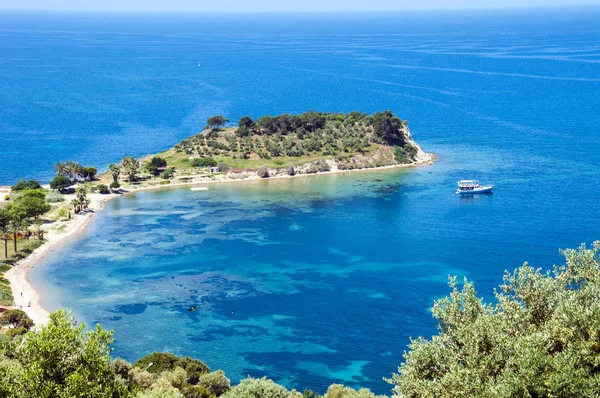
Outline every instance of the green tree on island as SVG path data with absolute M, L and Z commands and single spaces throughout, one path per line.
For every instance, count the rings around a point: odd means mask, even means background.
M 8 242 L 10 230 L 11 222 L 11 216 L 9 210 L 6 208 L 0 208 L 0 237 L 4 242 L 4 256 L 7 260 L 8 256 Z
M 57 162 L 54 167 L 54 169 L 57 177 L 58 176 L 66 176 L 67 174 L 67 166 L 65 162 Z
M 139 161 L 133 157 L 129 156 L 131 157 L 124 157 L 121 162 L 122 169 L 124 172 L 128 177 L 130 183 L 134 181 L 138 172 L 139 166 Z
M 89 181 L 93 181 L 97 173 L 97 169 L 94 167 L 84 167 L 82 170 L 82 177 L 83 177 Z
M 230 120 L 226 118 L 221 115 L 217 115 L 217 116 L 212 117 L 207 120 L 207 125 L 213 130 L 217 130 L 224 126 L 224 125 L 230 121 Z
M 118 179 L 121 173 L 121 168 L 119 165 L 115 164 L 111 164 L 109 167 L 109 172 L 113 179 L 113 183 L 118 183 Z
M 32 218 L 37 219 L 37 218 L 50 210 L 51 206 L 45 202 L 45 200 L 38 197 L 28 196 L 22 196 L 15 201 L 15 206 L 20 206 L 25 213 L 27 218 Z
M 27 209 L 22 205 L 18 203 L 10 204 L 4 208 L 9 211 L 10 221 L 9 225 L 13 235 L 13 244 L 14 252 L 17 253 L 17 246 L 18 234 L 22 229 L 27 228 L 28 222 L 27 218 L 28 214 Z
M 80 163 L 73 161 L 68 161 L 65 163 L 65 167 L 66 175 L 68 176 L 75 181 L 77 181 L 77 178 L 83 175 L 83 167 Z
M 35 180 L 28 180 L 22 179 L 10 188 L 13 191 L 21 191 L 33 189 L 40 189 L 41 187 L 39 181 Z
M 67 188 L 71 186 L 72 182 L 67 176 L 63 175 L 57 175 L 50 183 L 50 188 L 57 191 L 62 192 Z
M 151 160 L 146 166 L 147 171 L 151 174 L 156 176 L 157 175 L 161 173 L 157 170 L 160 168 L 163 168 L 167 166 L 167 161 L 160 157 L 156 156 L 151 159 Z

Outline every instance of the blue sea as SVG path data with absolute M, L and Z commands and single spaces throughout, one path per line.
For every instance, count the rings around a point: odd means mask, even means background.
M 437 331 L 430 309 L 435 299 L 448 294 L 447 275 L 473 280 L 480 295 L 491 301 L 504 272 L 526 262 L 543 269 L 562 262 L 559 250 L 600 239 L 600 7 L 514 11 L 375 14 L 221 15 L 0 14 L 0 184 L 10 184 L 22 177 L 50 180 L 54 162 L 72 159 L 102 168 L 126 155 L 138 156 L 162 150 L 201 130 L 207 117 L 220 113 L 235 121 L 242 116 L 302 112 L 312 109 L 333 112 L 391 110 L 408 121 L 417 142 L 440 159 L 435 165 L 411 169 L 213 186 L 204 192 L 176 189 L 140 193 L 112 201 L 81 236 L 55 252 L 32 270 L 30 277 L 49 309 L 71 307 L 79 320 L 116 330 L 115 355 L 131 360 L 160 349 L 203 359 L 212 369 L 224 369 L 234 382 L 248 375 L 266 375 L 291 388 L 320 390 L 335 382 L 385 393 L 391 388 L 382 380 L 397 370 L 410 337 L 431 336 Z M 497 184 L 493 195 L 465 198 L 453 195 L 457 179 L 472 178 Z

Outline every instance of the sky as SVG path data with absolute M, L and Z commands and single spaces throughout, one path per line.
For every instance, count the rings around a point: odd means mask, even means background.
M 30 10 L 79 11 L 140 12 L 284 12 L 375 11 L 429 10 L 470 9 L 478 9 L 524 7 L 591 5 L 600 5 L 600 0 L 207 0 L 29 0 L 0 0 L 0 9 Z

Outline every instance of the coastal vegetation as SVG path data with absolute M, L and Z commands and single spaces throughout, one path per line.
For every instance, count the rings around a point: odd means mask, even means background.
M 397 372 L 388 379 L 394 397 L 596 397 L 599 390 L 600 321 L 600 241 L 591 247 L 563 250 L 566 264 L 545 272 L 525 264 L 511 273 L 507 272 L 493 303 L 487 303 L 477 295 L 474 284 L 464 279 L 461 287 L 455 277 L 449 279 L 450 295 L 435 301 L 432 311 L 440 332 L 430 339 L 421 338 L 413 339 Z M 307 390 L 302 393 L 289 389 L 266 378 L 246 378 L 233 387 L 223 371 L 212 371 L 199 360 L 156 351 L 132 364 L 111 357 L 113 334 L 99 325 L 88 331 L 63 309 L 51 314 L 49 323 L 35 330 L 25 314 L 18 310 L 5 312 L 2 317 L 6 337 L 0 339 L 0 397 L 50 397 L 227 398 L 376 398 L 373 393 L 365 389 L 357 390 L 337 384 L 331 385 L 323 395 Z
M 408 122 L 400 119 L 389 110 L 369 115 L 361 112 L 339 113 L 325 113 L 312 111 L 297 115 L 284 114 L 276 116 L 263 116 L 255 121 L 249 116 L 242 117 L 237 124 L 237 128 L 222 128 L 229 120 L 219 115 L 208 119 L 206 130 L 181 142 L 172 149 L 160 155 L 179 168 L 201 167 L 213 167 L 215 162 L 224 163 L 236 170 L 256 170 L 261 167 L 286 170 L 281 165 L 289 164 L 293 167 L 308 164 L 305 168 L 308 174 L 330 170 L 332 166 L 344 170 L 411 163 L 415 161 L 419 149 L 413 142 L 407 127 Z

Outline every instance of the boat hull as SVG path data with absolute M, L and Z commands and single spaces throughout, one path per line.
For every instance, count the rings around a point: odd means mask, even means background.
M 483 194 L 492 193 L 493 186 L 485 186 L 481 187 L 475 188 L 471 190 L 465 190 L 457 189 L 456 193 L 462 196 L 478 194 Z

